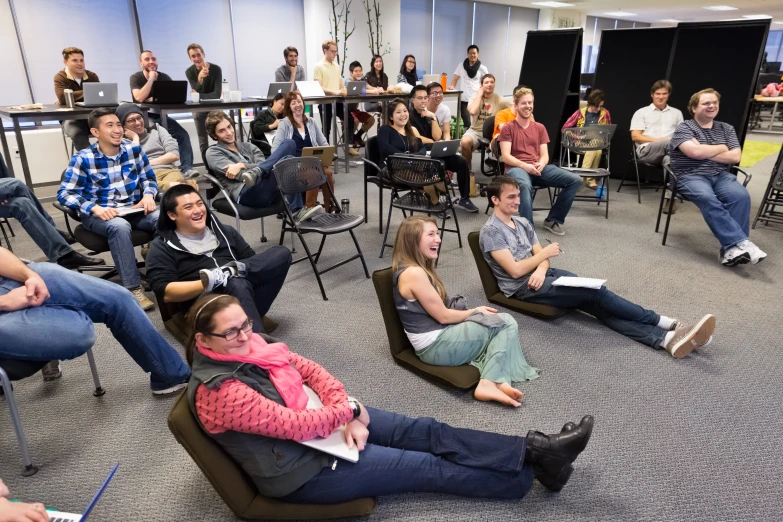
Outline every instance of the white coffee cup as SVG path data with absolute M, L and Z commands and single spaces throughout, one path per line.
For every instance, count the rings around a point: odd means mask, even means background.
M 237 102 L 241 101 L 242 95 L 242 91 L 237 90 L 235 91 L 233 90 L 229 92 L 229 101 L 233 102 Z
M 191 99 L 192 103 L 199 103 L 200 101 L 200 93 L 196 92 L 191 92 Z

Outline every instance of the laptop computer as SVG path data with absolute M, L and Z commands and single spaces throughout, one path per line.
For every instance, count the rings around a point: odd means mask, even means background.
M 600 123 L 588 124 L 586 122 L 585 127 L 600 127 L 602 131 L 605 131 L 613 135 L 616 130 L 617 126 L 617 124 L 598 124 Z
M 297 90 L 301 93 L 303 98 L 314 97 L 321 97 L 326 96 L 319 82 L 317 81 L 297 81 L 296 84 Z
M 118 106 L 118 88 L 116 83 L 108 83 L 86 82 L 82 84 L 84 97 L 84 101 L 75 104 L 83 107 L 107 107 Z
M 85 522 L 110 482 L 118 468 L 119 461 L 110 472 L 103 484 L 88 505 L 83 514 L 75 514 L 50 510 L 47 510 L 47 515 L 49 516 L 50 522 Z
M 447 141 L 439 141 L 434 143 L 431 148 L 430 157 L 435 158 L 445 157 L 452 156 L 458 153 L 460 144 L 460 140 L 449 140 Z
M 323 167 L 330 167 L 332 164 L 335 152 L 335 146 L 325 146 L 323 147 L 306 147 L 302 149 L 302 157 L 316 157 L 320 159 Z
M 281 94 L 286 95 L 291 89 L 291 82 L 274 82 L 270 83 L 267 95 L 267 100 L 272 100 L 277 94 Z
M 153 83 L 151 94 L 154 103 L 167 104 L 177 104 L 186 102 L 189 90 L 188 81 L 164 81 L 158 80 Z
M 349 81 L 346 86 L 347 96 L 366 96 L 366 81 Z
M 440 75 L 436 74 L 425 74 L 423 77 L 422 84 L 425 86 L 429 85 L 429 84 L 434 82 L 436 83 L 440 83 Z

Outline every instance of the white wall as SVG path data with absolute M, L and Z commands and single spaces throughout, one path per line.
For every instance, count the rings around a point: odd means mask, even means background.
M 9 4 L 5 2 L 0 2 L 0 50 L 0 70 L 4 71 L 5 78 L 18 78 L 20 81 L 6 81 L 0 91 L 0 105 L 19 104 L 30 103 L 31 99 L 29 91 L 24 80 L 25 76 L 24 67 Z

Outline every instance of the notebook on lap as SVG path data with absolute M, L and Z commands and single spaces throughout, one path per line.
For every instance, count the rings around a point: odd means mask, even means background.
M 317 438 L 299 443 L 337 457 L 353 462 L 359 461 L 359 452 L 355 445 L 352 449 L 348 447 L 344 437 L 345 424 L 332 432 L 331 436 L 324 438 Z M 306 385 L 303 386 L 309 398 L 307 406 L 308 409 L 315 409 L 323 407 L 323 404 L 316 392 Z
M 86 82 L 82 84 L 84 100 L 83 102 L 77 102 L 76 105 L 83 107 L 107 107 L 118 106 L 118 89 L 116 83 Z
M 335 146 L 326 146 L 324 147 L 306 147 L 302 149 L 302 157 L 316 157 L 320 159 L 324 168 L 330 167 L 332 164 L 335 151 Z
M 75 514 L 49 510 L 47 510 L 47 515 L 49 516 L 50 522 L 82 522 L 86 521 L 89 515 L 104 492 L 119 466 L 119 461 L 110 472 L 103 484 L 88 505 L 83 514 Z

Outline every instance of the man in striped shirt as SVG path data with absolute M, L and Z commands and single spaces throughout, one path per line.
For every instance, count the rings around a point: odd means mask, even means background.
M 689 110 L 694 118 L 678 125 L 671 139 L 670 146 L 671 166 L 677 176 L 677 191 L 699 207 L 707 224 L 721 244 L 720 257 L 722 265 L 733 266 L 750 262 L 755 264 L 764 259 L 767 255 L 749 240 L 750 197 L 747 190 L 729 170 L 730 166 L 738 164 L 741 158 L 741 148 L 734 128 L 730 125 L 715 120 L 719 110 L 720 93 L 710 88 L 695 93 L 690 99 Z
M 146 311 L 155 306 L 143 293 L 131 235 L 133 230 L 140 230 L 154 234 L 159 215 L 154 198 L 158 191 L 156 179 L 146 156 L 139 145 L 123 141 L 123 128 L 113 108 L 100 108 L 91 113 L 88 121 L 91 133 L 98 139 L 96 143 L 74 155 L 64 176 L 57 197 L 62 204 L 81 212 L 82 225 L 88 230 L 107 237 L 112 257 L 123 286 L 130 290 Z

